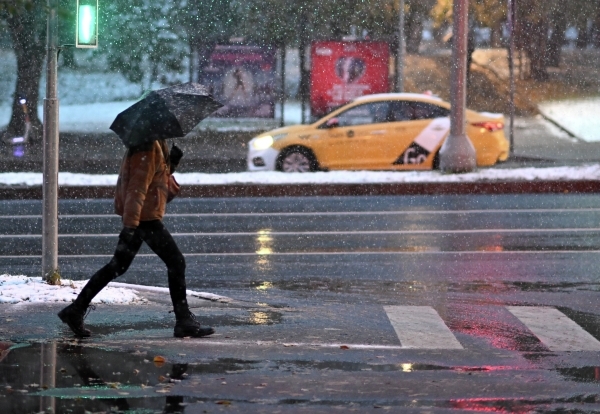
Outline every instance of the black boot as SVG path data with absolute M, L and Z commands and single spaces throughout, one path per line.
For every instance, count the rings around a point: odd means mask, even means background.
M 181 317 L 177 317 L 176 324 L 174 330 L 174 337 L 180 338 L 187 337 L 199 338 L 213 334 L 216 331 L 211 327 L 202 327 L 199 322 L 195 319 L 195 315 L 188 311 L 187 314 Z
M 60 318 L 62 322 L 67 324 L 77 337 L 81 337 L 82 338 L 91 336 L 91 332 L 85 328 L 83 324 L 87 307 L 81 307 L 74 303 L 66 307 L 58 313 L 58 317 Z

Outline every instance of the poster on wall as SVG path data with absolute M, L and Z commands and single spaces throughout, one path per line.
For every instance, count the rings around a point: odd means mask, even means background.
M 325 115 L 335 108 L 348 102 L 357 97 L 368 94 L 389 92 L 389 45 L 384 42 L 358 41 L 317 41 L 312 43 L 311 50 L 311 74 L 310 89 L 311 111 L 312 116 L 319 117 Z
M 209 58 L 208 65 L 203 68 L 200 78 L 200 82 L 208 87 L 214 98 L 225 105 L 211 116 L 218 117 L 253 118 L 274 118 L 277 86 L 276 85 L 276 48 L 242 45 L 216 45 Z

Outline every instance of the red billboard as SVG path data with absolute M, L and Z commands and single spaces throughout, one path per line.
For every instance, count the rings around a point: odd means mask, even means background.
M 358 41 L 317 41 L 312 43 L 311 52 L 311 80 L 310 84 L 311 112 L 313 116 L 323 116 L 334 108 L 346 103 L 357 97 L 368 94 L 389 92 L 388 78 L 389 74 L 389 45 L 384 42 Z

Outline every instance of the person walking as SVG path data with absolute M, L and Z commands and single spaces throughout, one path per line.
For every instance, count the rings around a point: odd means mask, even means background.
M 203 337 L 215 333 L 214 328 L 201 326 L 189 308 L 186 296 L 185 259 L 162 220 L 166 207 L 166 203 L 177 193 L 179 188 L 172 175 L 184 153 L 174 144 L 170 152 L 164 138 L 133 147 L 129 148 L 122 161 L 115 194 L 115 212 L 122 217 L 123 226 L 114 255 L 110 261 L 93 275 L 74 301 L 58 313 L 59 318 L 79 337 L 89 337 L 92 333 L 84 327 L 84 318 L 92 300 L 108 283 L 126 272 L 144 241 L 163 261 L 167 268 L 169 290 L 176 319 L 174 330 L 174 337 Z

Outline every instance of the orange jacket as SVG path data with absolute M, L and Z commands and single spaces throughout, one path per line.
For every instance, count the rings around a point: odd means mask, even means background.
M 168 154 L 168 148 L 164 140 L 153 142 L 140 149 L 128 150 L 123 159 L 121 166 L 115 194 L 115 212 L 122 217 L 124 226 L 136 228 L 140 221 L 160 220 L 164 216 L 167 200 L 169 172 L 169 168 L 167 164 Z

